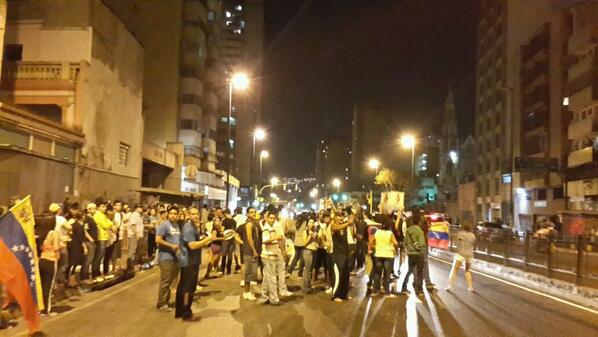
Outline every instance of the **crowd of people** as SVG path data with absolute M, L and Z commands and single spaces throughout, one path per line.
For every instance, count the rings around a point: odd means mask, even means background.
M 108 201 L 99 199 L 82 207 L 77 203 L 50 204 L 47 214 L 37 219 L 36 231 L 39 253 L 39 266 L 45 308 L 41 315 L 55 316 L 52 310 L 52 294 L 61 289 L 90 289 L 95 285 L 138 270 L 158 266 L 160 274 L 156 307 L 159 311 L 174 312 L 175 317 L 187 321 L 196 320 L 191 310 L 195 292 L 205 286 L 203 280 L 241 273 L 242 300 L 279 306 L 281 298 L 294 295 L 287 287 L 287 278 L 297 270 L 297 277 L 301 279 L 302 291 L 306 296 L 322 291 L 336 302 L 350 301 L 351 275 L 367 274 L 367 294 L 371 296 L 383 295 L 390 297 L 408 293 L 408 283 L 413 275 L 412 287 L 416 295 L 422 295 L 424 286 L 433 290 L 428 269 L 427 231 L 429 224 L 418 210 L 393 214 L 370 214 L 359 207 L 338 208 L 331 200 L 325 200 L 325 207 L 320 210 L 300 213 L 293 217 L 283 216 L 283 207 L 270 205 L 259 212 L 256 208 L 230 210 L 217 207 L 209 209 L 207 205 L 184 207 L 176 204 L 136 205 L 131 206 L 118 200 Z M 473 292 L 470 269 L 475 237 L 469 225 L 464 225 L 455 239 L 457 247 L 448 289 L 452 290 L 458 269 L 464 264 L 468 289 Z M 399 287 L 392 287 L 399 275 L 403 262 L 408 264 L 407 273 Z M 205 274 L 199 275 L 203 260 L 205 268 Z M 172 291 L 176 293 L 173 304 L 170 299 Z

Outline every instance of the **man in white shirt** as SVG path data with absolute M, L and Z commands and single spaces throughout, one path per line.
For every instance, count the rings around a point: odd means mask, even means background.
M 143 219 L 142 217 L 143 209 L 142 205 L 139 204 L 135 206 L 135 210 L 131 213 L 126 224 L 126 231 L 128 246 L 127 270 L 132 270 L 134 266 L 135 262 L 136 253 L 137 247 L 138 242 L 143 239 L 144 234 L 143 233 Z
M 274 212 L 269 212 L 266 218 L 266 222 L 262 226 L 262 259 L 264 266 L 264 272 L 262 286 L 262 295 L 259 301 L 262 304 L 269 303 L 273 305 L 279 305 L 279 294 L 282 296 L 288 296 L 293 295 L 286 289 L 285 278 L 284 247 L 285 238 L 284 237 L 284 231 L 277 221 L 277 214 Z
M 62 207 L 56 203 L 52 203 L 49 207 L 49 211 L 54 215 L 55 219 L 55 227 L 54 231 L 58 234 L 58 238 L 60 245 L 60 257 L 58 261 L 58 269 L 56 275 L 56 282 L 62 284 L 66 283 L 66 271 L 68 264 L 69 257 L 67 248 L 67 244 L 70 240 L 69 232 L 72 230 L 72 226 L 68 222 L 66 218 L 62 214 Z

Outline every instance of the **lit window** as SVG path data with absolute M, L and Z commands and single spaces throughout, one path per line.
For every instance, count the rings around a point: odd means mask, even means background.
M 234 8 L 238 11 L 242 11 L 243 9 L 242 5 L 238 5 Z
M 562 105 L 564 106 L 568 106 L 569 104 L 569 97 L 565 97 L 564 96 Z
M 127 166 L 129 149 L 130 149 L 130 145 L 120 142 L 119 147 L 119 156 L 118 163 L 124 166 Z
M 238 35 L 242 34 L 242 33 L 241 29 L 237 29 L 233 30 L 234 35 L 235 34 L 240 34 Z
M 232 15 L 230 11 L 226 11 L 225 14 L 226 18 L 228 18 L 232 17 Z

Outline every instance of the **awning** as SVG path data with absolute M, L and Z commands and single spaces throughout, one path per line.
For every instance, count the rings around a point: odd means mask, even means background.
M 160 188 L 142 187 L 134 190 L 135 191 L 150 194 L 155 194 L 168 195 L 182 197 L 198 198 L 202 198 L 204 197 L 204 193 L 194 192 L 185 192 L 173 190 L 169 190 Z

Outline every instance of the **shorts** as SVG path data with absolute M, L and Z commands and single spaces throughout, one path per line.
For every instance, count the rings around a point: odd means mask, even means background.
M 243 255 L 244 267 L 245 267 L 244 272 L 244 281 L 247 282 L 256 282 L 257 280 L 257 272 L 259 261 L 258 257 L 251 256 L 247 255 Z
M 464 263 L 469 264 L 471 264 L 473 259 L 474 258 L 470 258 L 464 257 L 458 254 L 455 254 L 454 256 L 454 260 Z

